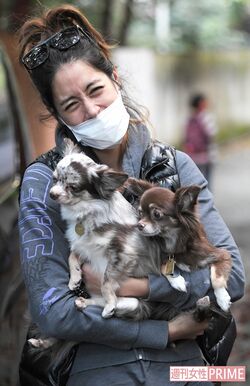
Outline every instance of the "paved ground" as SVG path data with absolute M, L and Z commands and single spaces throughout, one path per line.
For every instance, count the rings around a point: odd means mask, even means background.
M 250 137 L 245 137 L 239 141 L 223 147 L 220 152 L 218 163 L 215 169 L 213 190 L 215 195 L 215 201 L 218 208 L 230 229 L 240 249 L 246 272 L 246 291 L 245 296 L 232 307 L 237 323 L 238 336 L 232 353 L 230 357 L 229 364 L 234 365 L 247 365 L 247 376 L 248 380 L 245 384 L 250 384 L 250 261 L 249 257 L 250 249 L 250 152 Z M 234 383 L 234 385 L 242 385 L 242 383 Z

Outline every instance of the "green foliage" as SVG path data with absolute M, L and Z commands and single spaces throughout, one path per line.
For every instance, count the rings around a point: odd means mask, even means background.
M 55 6 L 65 3 L 75 5 L 80 8 L 100 32 L 106 31 L 105 36 L 114 41 L 122 40 L 124 44 L 132 46 L 144 46 L 159 49 L 165 51 L 185 52 L 203 49 L 229 49 L 250 45 L 250 0 L 124 0 L 22 0 L 22 4 L 30 9 Z M 13 22 L 11 16 L 19 11 L 14 1 L 2 0 L 2 16 L 0 20 L 5 29 Z M 128 18 L 126 12 L 126 6 L 131 3 L 132 16 Z M 105 17 L 105 7 L 111 4 L 109 14 Z M 165 20 L 161 11 L 157 12 L 160 8 L 165 10 Z
M 98 27 L 100 21 L 100 17 L 102 10 L 102 5 L 105 1 L 95 0 L 69 0 L 65 1 L 59 0 L 43 0 L 42 3 L 44 6 L 49 7 L 58 6 L 63 4 L 67 4 L 74 5 L 81 9 L 90 21 Z M 34 4 L 38 4 L 37 0 L 32 0 Z
M 202 0 L 196 1 L 180 0 L 176 0 L 173 4 L 171 11 L 171 40 L 168 47 L 173 50 L 183 51 L 187 50 L 229 48 L 246 44 L 246 36 L 241 32 L 233 27 L 242 15 L 242 12 L 246 5 L 246 1 L 227 0 Z M 239 13 L 234 13 L 237 7 Z M 234 23 L 232 22 L 234 18 Z
M 234 124 L 230 123 L 220 128 L 219 132 L 217 134 L 216 139 L 218 144 L 222 144 L 236 139 L 243 136 L 247 135 L 250 136 L 250 125 L 248 124 Z

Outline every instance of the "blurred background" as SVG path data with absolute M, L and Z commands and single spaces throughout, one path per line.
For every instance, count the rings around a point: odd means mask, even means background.
M 249 375 L 250 359 L 250 261 L 247 254 L 250 250 L 250 177 L 249 173 L 250 165 L 250 0 L 80 0 L 67 2 L 80 7 L 95 26 L 113 46 L 113 60 L 128 92 L 134 100 L 149 109 L 152 134 L 160 140 L 172 144 L 181 149 L 184 145 L 186 125 L 190 115 L 189 96 L 202 92 L 208 100 L 208 109 L 216 125 L 213 140 L 215 147 L 211 189 L 215 195 L 215 202 L 232 233 L 241 251 L 247 274 L 246 295 L 232 307 L 237 320 L 238 336 L 229 364 L 247 366 Z M 13 251 L 13 238 L 17 238 L 16 229 L 17 189 L 21 173 L 30 161 L 53 146 L 55 123 L 52 119 L 43 122 L 40 117 L 45 111 L 27 75 L 18 62 L 16 31 L 28 16 L 35 14 L 41 9 L 66 2 L 52 0 L 0 0 L 0 44 L 1 48 L 0 75 L 0 154 L 1 165 L 0 180 L 1 207 L 0 224 L 2 245 L 0 249 L 0 290 L 3 303 L 0 309 L 0 386 L 15 386 L 18 357 L 24 334 L 20 329 L 26 304 L 25 295 L 19 269 L 18 247 Z M 15 304 L 15 313 L 9 304 Z M 6 226 L 6 218 L 10 219 Z

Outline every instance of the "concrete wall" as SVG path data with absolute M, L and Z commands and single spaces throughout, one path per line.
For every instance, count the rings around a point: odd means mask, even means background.
M 114 51 L 114 60 L 121 75 L 125 77 L 128 83 L 128 90 L 135 99 L 146 106 L 151 111 L 151 121 L 154 127 L 154 134 L 161 140 L 174 143 L 181 138 L 184 124 L 189 112 L 188 101 L 190 93 L 197 91 L 201 91 L 207 94 L 210 100 L 211 108 L 214 112 L 219 126 L 224 128 L 233 125 L 250 125 L 250 51 L 232 52 L 199 53 L 191 56 L 179 55 L 160 55 L 146 49 L 122 48 Z

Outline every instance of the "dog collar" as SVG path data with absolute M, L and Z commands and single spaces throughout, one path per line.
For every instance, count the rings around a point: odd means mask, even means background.
M 163 275 L 174 275 L 175 262 L 174 255 L 170 255 L 169 254 L 168 259 L 163 269 Z

